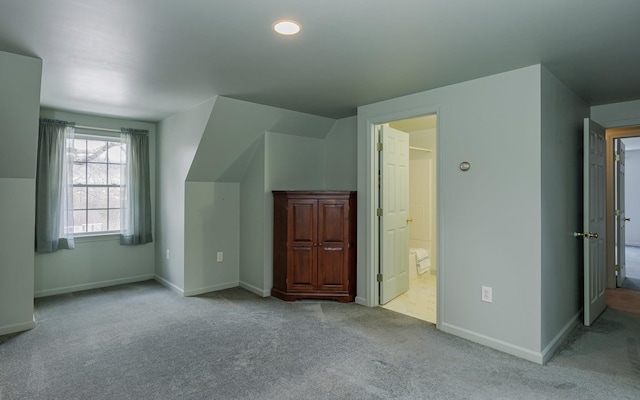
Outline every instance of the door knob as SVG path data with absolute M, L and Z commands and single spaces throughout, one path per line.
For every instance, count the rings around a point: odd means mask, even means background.
M 413 222 L 413 218 L 409 217 L 407 217 L 406 220 L 406 222 Z
M 596 233 L 587 232 L 587 233 L 578 232 L 574 232 L 574 237 L 581 237 L 589 239 L 590 238 L 598 238 L 598 234 Z
M 629 221 L 632 219 L 628 218 L 624 218 L 624 221 Z

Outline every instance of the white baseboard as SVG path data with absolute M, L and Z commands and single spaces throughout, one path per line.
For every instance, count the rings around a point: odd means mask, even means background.
M 560 345 L 562 345 L 567 337 L 575 328 L 579 323 L 579 318 L 582 313 L 582 308 L 571 320 L 567 322 L 563 328 L 551 341 L 542 352 L 542 363 L 545 364 L 553 355 L 556 351 Z
M 240 287 L 261 297 L 269 297 L 271 292 L 271 290 L 263 290 L 257 287 L 252 285 L 245 282 L 240 281 L 239 284 Z
M 213 285 L 213 286 L 206 287 L 184 291 L 184 297 L 196 296 L 202 294 L 231 288 L 239 286 L 239 281 L 233 281 L 235 282 L 230 282 L 222 284 Z
M 149 274 L 117 279 L 94 282 L 57 288 L 34 291 L 34 298 L 50 296 L 54 295 L 86 290 L 106 287 L 123 284 L 137 282 L 154 279 L 154 274 Z
M 441 329 L 443 331 L 463 338 L 483 345 L 495 349 L 535 363 L 542 364 L 543 362 L 543 357 L 542 353 L 537 352 L 499 340 L 449 324 L 443 322 Z
M 8 325 L 0 327 L 0 336 L 15 333 L 29 330 L 35 328 L 36 324 L 35 320 L 31 321 L 17 324 Z
M 154 278 L 157 282 L 171 290 L 177 294 L 181 296 L 184 296 L 184 290 L 178 286 L 167 280 L 157 275 L 154 275 L 153 280 Z
M 355 299 L 355 303 L 361 305 L 369 307 L 368 306 L 367 299 L 360 296 L 356 296 Z

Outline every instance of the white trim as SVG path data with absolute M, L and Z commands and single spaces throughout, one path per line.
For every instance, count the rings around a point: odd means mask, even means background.
M 360 297 L 361 304 L 370 307 L 379 306 L 379 289 L 376 278 L 377 273 L 376 269 L 379 264 L 378 255 L 378 244 L 377 218 L 374 212 L 376 208 L 376 176 L 373 172 L 378 170 L 377 153 L 375 147 L 377 141 L 373 126 L 393 121 L 417 117 L 425 115 L 436 115 L 436 197 L 436 218 L 437 274 L 437 296 L 436 327 L 439 327 L 443 318 L 444 300 L 443 292 L 445 271 L 444 250 L 444 227 L 442 221 L 444 211 L 443 148 L 443 107 L 440 103 L 424 106 L 379 113 L 369 113 L 358 111 L 358 137 L 359 155 L 364 158 L 359 161 L 359 168 L 364 168 L 365 177 L 359 176 L 358 184 L 358 192 L 365 194 L 358 197 L 358 208 L 364 209 L 364 222 L 365 226 L 362 247 L 365 253 L 362 261 L 358 258 L 358 264 L 364 267 L 365 295 Z
M 34 294 L 34 298 L 44 297 L 54 295 L 86 290 L 106 287 L 123 284 L 137 282 L 154 279 L 154 274 L 148 274 L 146 275 L 142 275 L 131 277 L 109 280 L 95 282 L 50 289 L 35 291 Z
M 542 353 L 534 351 L 506 342 L 499 340 L 446 323 L 442 323 L 440 329 L 443 331 L 483 345 L 515 356 L 539 364 L 543 364 L 543 357 Z
M 207 293 L 231 288 L 239 286 L 239 281 L 233 281 L 235 282 L 230 282 L 201 288 L 184 291 L 184 296 L 186 297 L 195 296 Z
M 264 297 L 270 297 L 270 290 L 263 290 L 253 285 L 240 281 L 239 284 L 240 287 L 259 296 Z
M 583 311 L 582 309 L 577 313 L 575 314 L 573 318 L 569 321 L 565 325 L 561 330 L 542 351 L 542 363 L 545 364 L 554 355 L 556 351 L 564 342 L 568 336 L 579 324 L 579 319 Z
M 356 296 L 355 301 L 355 303 L 360 305 L 367 306 L 368 306 L 367 301 L 367 299 L 360 296 Z
M 156 274 L 156 275 L 153 276 L 154 281 L 155 280 L 159 283 L 177 294 L 181 296 L 184 296 L 184 290 L 178 286 Z
M 36 327 L 36 323 L 34 318 L 34 320 L 27 322 L 9 325 L 0 327 L 0 336 L 20 332 L 30 330 Z

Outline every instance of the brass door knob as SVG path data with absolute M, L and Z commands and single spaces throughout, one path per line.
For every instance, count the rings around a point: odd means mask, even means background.
M 409 217 L 407 217 L 406 220 L 406 222 L 413 222 L 413 218 Z

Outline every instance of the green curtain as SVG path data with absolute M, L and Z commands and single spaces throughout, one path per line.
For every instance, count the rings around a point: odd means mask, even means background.
M 121 226 L 120 243 L 124 245 L 134 245 L 152 242 L 150 187 L 148 130 L 141 130 L 121 128 L 121 141 L 126 147 L 126 163 L 123 167 L 121 178 Z
M 35 250 L 39 253 L 47 253 L 54 252 L 60 249 L 71 249 L 75 248 L 73 234 L 74 227 L 73 218 L 73 177 L 72 154 L 74 123 L 63 121 L 40 118 L 37 160 L 36 179 L 36 207 Z

